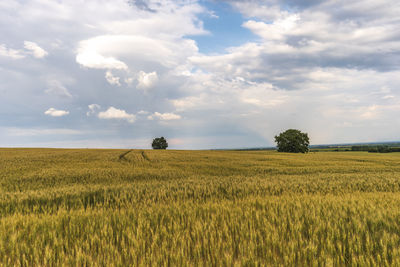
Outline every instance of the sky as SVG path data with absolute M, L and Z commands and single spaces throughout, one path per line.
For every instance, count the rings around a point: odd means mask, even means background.
M 311 144 L 325 144 L 400 140 L 400 2 L 396 0 L 263 0 L 257 1 L 215 0 L 8 0 L 0 2 L 0 147 L 151 148 L 152 138 L 165 136 L 171 149 L 200 149 L 266 147 L 274 145 L 274 136 L 287 129 L 294 128 L 308 133 Z

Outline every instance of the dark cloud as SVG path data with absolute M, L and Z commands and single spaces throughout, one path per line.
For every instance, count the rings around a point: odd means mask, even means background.
M 134 6 L 141 10 L 147 11 L 150 12 L 156 12 L 156 10 L 150 8 L 148 2 L 149 1 L 143 0 L 129 0 L 128 2 L 129 4 Z

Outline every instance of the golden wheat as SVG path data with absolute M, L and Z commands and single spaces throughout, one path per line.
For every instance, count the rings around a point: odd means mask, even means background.
M 164 151 L 134 150 L 124 155 L 125 150 L 0 149 L 0 264 L 7 266 L 155 266 L 261 266 L 265 265 L 286 266 L 400 266 L 400 153 L 382 154 L 369 154 L 365 152 L 332 152 L 301 154 L 287 154 L 270 151 Z

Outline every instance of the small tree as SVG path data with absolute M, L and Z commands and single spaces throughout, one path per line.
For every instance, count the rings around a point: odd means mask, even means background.
M 278 151 L 279 152 L 301 153 L 305 153 L 309 151 L 309 138 L 307 133 L 302 133 L 301 131 L 294 129 L 289 129 L 284 132 L 280 133 L 279 135 L 275 136 L 275 142 L 277 143 Z
M 152 146 L 153 149 L 166 149 L 168 146 L 167 140 L 163 137 L 159 137 L 161 138 L 157 138 L 153 139 Z

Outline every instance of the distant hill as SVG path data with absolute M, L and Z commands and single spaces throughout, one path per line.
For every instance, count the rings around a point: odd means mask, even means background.
M 310 149 L 318 149 L 337 148 L 342 148 L 354 146 L 377 146 L 382 145 L 392 147 L 400 147 L 400 141 L 390 141 L 388 142 L 377 142 L 357 143 L 350 143 L 332 144 L 312 145 L 311 144 Z
M 377 146 L 382 145 L 392 147 L 400 147 L 400 141 L 388 141 L 386 142 L 370 142 L 350 143 L 328 144 L 309 145 L 310 149 L 328 149 L 345 148 L 349 148 L 352 146 Z M 270 150 L 274 150 L 276 149 L 275 145 L 274 147 L 263 147 L 243 148 L 221 149 L 211 149 L 214 150 L 226 150 L 243 151 Z

